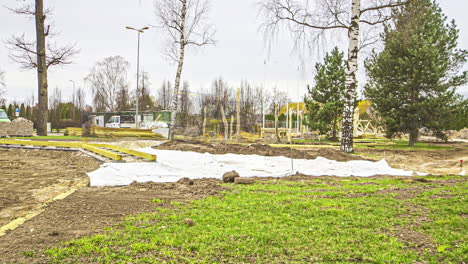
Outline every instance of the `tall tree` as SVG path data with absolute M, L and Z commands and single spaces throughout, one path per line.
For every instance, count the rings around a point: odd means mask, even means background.
M 307 43 L 310 48 L 311 42 L 318 40 L 325 31 L 342 29 L 347 31 L 348 35 L 348 53 L 345 98 L 343 119 L 342 126 L 342 135 L 341 150 L 349 153 L 354 151 L 353 146 L 353 120 L 355 96 L 357 87 L 358 56 L 360 48 L 360 26 L 363 24 L 371 26 L 383 23 L 391 19 L 390 8 L 402 5 L 406 1 L 400 0 L 367 0 L 365 5 L 361 5 L 361 0 L 351 0 L 351 6 L 349 6 L 349 0 L 316 0 L 315 5 L 308 2 L 310 1 L 284 0 L 266 0 L 259 3 L 261 10 L 265 17 L 265 21 L 263 27 L 268 38 L 273 38 L 284 25 L 291 33 L 295 35 L 296 47 L 302 43 Z M 312 11 L 311 7 L 316 7 Z
M 96 111 L 111 111 L 128 110 L 129 102 L 127 72 L 130 63 L 120 56 L 106 57 L 101 61 L 96 63 L 91 70 L 90 74 L 85 79 L 91 86 L 93 94 L 93 100 Z
M 190 95 L 189 84 L 186 80 L 183 84 L 183 86 L 180 98 L 180 110 L 179 119 L 180 125 L 186 128 L 188 126 L 189 118 L 191 110 L 192 103 L 190 99 Z
M 185 55 L 185 50 L 187 46 L 201 47 L 215 43 L 214 37 L 215 33 L 214 29 L 208 22 L 208 0 L 156 0 L 156 15 L 159 21 L 160 26 L 166 31 L 167 38 L 164 53 L 169 59 L 178 64 L 175 78 L 173 104 L 172 107 L 174 111 L 178 111 L 179 95 L 179 90 Z M 175 114 L 172 115 L 172 126 L 175 121 Z
M 170 109 L 173 96 L 173 91 L 171 82 L 167 81 L 164 81 L 157 93 L 157 102 L 160 108 L 164 110 L 168 110 Z
M 315 67 L 317 73 L 315 77 L 315 86 L 308 89 L 310 99 L 306 99 L 305 101 L 309 110 L 309 122 L 309 126 L 314 129 L 318 129 L 323 134 L 328 133 L 331 129 L 332 133 L 332 139 L 337 141 L 338 122 L 342 115 L 342 111 L 344 104 L 344 96 L 346 78 L 346 63 L 344 60 L 344 55 L 337 47 L 330 53 L 326 54 L 323 64 L 317 63 Z
M 5 93 L 6 93 L 5 89 L 4 89 L 6 85 L 5 80 L 5 73 L 0 67 L 0 105 L 4 105 L 6 102 Z
M 24 69 L 37 69 L 38 81 L 38 109 L 36 125 L 38 135 L 43 136 L 47 135 L 48 101 L 48 85 L 47 72 L 50 66 L 72 64 L 71 58 L 79 52 L 73 44 L 60 47 L 50 44 L 46 45 L 46 38 L 50 36 L 57 35 L 52 33 L 50 24 L 46 26 L 46 19 L 50 13 L 50 9 L 44 8 L 43 0 L 35 0 L 35 4 L 28 3 L 18 8 L 10 8 L 14 13 L 24 15 L 35 17 L 36 33 L 36 41 L 30 41 L 26 40 L 25 36 L 13 36 L 7 43 L 11 51 L 10 58 L 21 65 Z M 27 0 L 29 3 L 31 0 Z
M 153 99 L 150 94 L 151 86 L 149 73 L 144 71 L 143 70 L 140 74 L 139 82 L 140 80 L 139 89 L 139 109 L 143 111 L 150 111 L 154 110 L 155 106 L 155 101 L 154 103 Z
M 457 49 L 458 41 L 458 31 L 454 21 L 447 23 L 447 18 L 442 12 L 439 6 L 433 0 L 412 0 L 404 7 L 395 10 L 395 24 L 386 26 L 383 36 L 385 43 L 385 49 L 379 54 L 374 53 L 372 57 L 367 61 L 366 66 L 370 80 L 365 89 L 365 95 L 373 101 L 376 109 L 382 114 L 387 130 L 388 137 L 399 132 L 409 133 L 410 137 L 409 143 L 412 147 L 418 138 L 418 132 L 421 127 L 426 127 L 435 132 L 437 136 L 443 137 L 442 131 L 446 128 L 450 110 L 456 102 L 455 88 L 466 83 L 468 79 L 468 75 L 466 71 L 460 73 L 460 68 L 466 61 L 468 54 L 466 50 Z

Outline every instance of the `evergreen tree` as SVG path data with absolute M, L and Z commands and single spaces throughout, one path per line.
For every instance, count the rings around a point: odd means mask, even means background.
M 447 117 L 457 100 L 455 88 L 467 82 L 467 72 L 459 73 L 459 68 L 466 61 L 467 51 L 457 49 L 458 39 L 458 31 L 454 22 L 446 23 L 447 19 L 437 4 L 431 0 L 416 0 L 408 2 L 405 6 L 394 11 L 394 25 L 386 25 L 383 35 L 385 43 L 385 49 L 379 54 L 374 53 L 366 63 L 366 68 L 370 79 L 365 88 L 365 94 L 373 103 L 376 109 L 382 116 L 389 138 L 396 133 L 410 133 L 409 145 L 413 146 L 417 141 L 420 127 L 426 127 L 434 132 L 439 137 L 444 138 L 443 130 L 447 128 L 449 119 Z
M 31 106 L 30 108 L 29 104 L 26 108 L 26 112 L 25 117 L 26 119 L 31 120 L 32 118 Z
M 337 129 L 339 120 L 342 116 L 343 113 L 346 75 L 346 63 L 344 59 L 344 54 L 336 47 L 331 53 L 327 53 L 323 64 L 317 63 L 315 67 L 317 72 L 315 79 L 315 86 L 311 88 L 308 87 L 310 99 L 305 99 L 309 115 L 307 124 L 313 129 L 317 129 L 323 134 L 330 132 L 332 132 L 332 140 L 337 140 Z
M 23 119 L 26 115 L 26 111 L 24 103 L 22 103 L 20 107 L 20 117 L 23 117 Z
M 11 104 L 9 104 L 7 112 L 7 114 L 11 119 L 13 116 L 14 112 L 13 105 Z

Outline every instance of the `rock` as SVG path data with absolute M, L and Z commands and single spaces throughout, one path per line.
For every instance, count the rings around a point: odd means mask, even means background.
M 177 183 L 185 185 L 194 185 L 194 181 L 186 177 L 184 177 L 177 181 Z
M 254 184 L 255 182 L 255 180 L 251 178 L 246 178 L 238 177 L 236 178 L 235 178 L 234 182 L 237 184 Z
M 193 220 L 189 218 L 186 218 L 184 222 L 185 222 L 185 224 L 189 226 L 193 226 L 195 224 Z
M 236 178 L 240 177 L 238 173 L 234 170 L 232 172 L 228 172 L 224 174 L 222 178 L 224 183 L 230 183 L 234 182 Z

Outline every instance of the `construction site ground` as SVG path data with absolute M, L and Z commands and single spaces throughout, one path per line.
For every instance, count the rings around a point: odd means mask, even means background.
M 0 177 L 2 184 L 0 188 L 0 227 L 15 219 L 26 216 L 31 213 L 44 211 L 13 230 L 0 237 L 0 263 L 48 263 L 47 257 L 40 252 L 45 249 L 56 246 L 65 241 L 82 236 L 98 233 L 105 228 L 121 222 L 124 217 L 139 213 L 152 212 L 157 206 L 172 207 L 170 201 L 184 202 L 217 194 L 225 189 L 219 180 L 210 179 L 196 180 L 193 185 L 174 183 L 158 183 L 134 184 L 124 187 L 107 187 L 101 188 L 87 187 L 88 178 L 85 174 L 99 167 L 99 162 L 79 152 L 9 149 L 0 149 Z M 234 153 L 312 159 L 318 156 L 341 161 L 360 159 L 379 160 L 385 157 L 392 167 L 402 169 L 437 174 L 460 174 L 460 160 L 468 160 L 468 143 L 448 143 L 443 145 L 451 149 L 423 150 L 387 150 L 372 148 L 359 148 L 358 155 L 342 154 L 337 147 L 317 145 L 305 146 L 295 149 L 266 146 L 230 145 L 220 144 L 214 145 L 200 142 L 192 143 L 181 141 L 172 141 L 157 148 L 211 153 L 215 154 Z M 124 147 L 145 147 L 155 142 L 130 142 L 119 142 Z M 54 197 L 74 189 L 78 190 L 62 200 L 53 201 Z M 156 198 L 166 201 L 163 203 L 153 203 Z M 289 180 L 302 180 L 300 179 L 289 178 Z

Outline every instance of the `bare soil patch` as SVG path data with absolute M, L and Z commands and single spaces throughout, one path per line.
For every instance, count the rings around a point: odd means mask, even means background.
M 174 183 L 147 183 L 143 184 L 137 183 L 124 187 L 106 187 L 102 188 L 88 187 L 79 190 L 65 199 L 50 204 L 47 211 L 25 223 L 17 229 L 0 238 L 0 263 L 48 263 L 47 257 L 40 252 L 43 250 L 55 246 L 59 243 L 83 236 L 96 234 L 102 231 L 104 227 L 108 227 L 119 223 L 127 216 L 136 214 L 154 212 L 156 206 L 171 207 L 170 201 L 184 202 L 217 194 L 226 188 L 220 185 L 221 181 L 213 179 L 194 180 L 193 185 Z M 155 198 L 163 200 L 163 203 L 152 203 Z
M 229 153 L 238 154 L 254 154 L 264 156 L 283 156 L 296 159 L 314 159 L 320 156 L 328 159 L 340 161 L 361 160 L 366 159 L 359 156 L 347 154 L 332 148 L 316 148 L 309 150 L 299 150 L 287 147 L 274 148 L 268 145 L 258 144 L 245 145 L 237 144 L 213 144 L 202 142 L 191 142 L 179 140 L 173 140 L 154 147 L 156 149 L 168 150 L 189 151 L 214 154 L 225 154 Z
M 50 151 L 15 149 L 6 149 L 0 148 L 0 194 L 0 227 L 15 219 L 26 215 L 31 211 L 36 210 L 56 196 L 78 186 L 89 184 L 89 179 L 86 173 L 95 170 L 101 164 L 94 159 L 78 152 Z
M 468 143 L 460 142 L 450 142 L 448 143 L 443 143 L 443 146 L 452 147 L 453 149 L 421 150 L 399 150 L 377 149 L 370 148 L 358 149 L 357 152 L 365 154 L 371 154 L 373 159 L 377 160 L 385 158 L 389 165 L 394 168 L 434 174 L 457 174 L 461 172 L 460 165 L 460 160 L 464 160 L 465 164 L 464 168 L 468 171 Z

